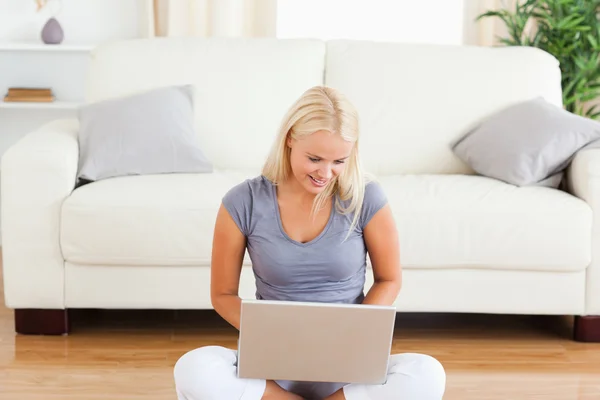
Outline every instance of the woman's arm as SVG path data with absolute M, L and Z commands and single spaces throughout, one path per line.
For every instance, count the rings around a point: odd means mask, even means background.
M 402 280 L 398 234 L 393 216 L 389 204 L 387 204 L 375 214 L 363 230 L 364 238 L 371 262 L 374 276 L 374 283 L 364 299 L 363 304 L 373 304 L 390 305 L 394 303 L 401 289 Z
M 246 238 L 222 204 L 217 215 L 214 231 L 211 270 L 211 301 L 214 309 L 227 321 L 239 331 L 240 329 L 241 299 L 238 293 L 242 265 L 246 247 Z M 267 380 L 265 391 L 262 398 L 267 399 L 274 398 L 296 400 L 302 400 L 302 398 L 281 388 L 275 381 Z
M 216 312 L 238 330 L 240 329 L 241 300 L 238 293 L 242 265 L 246 247 L 246 238 L 222 204 L 217 215 L 214 232 L 212 252 L 211 273 L 211 299 L 212 305 Z

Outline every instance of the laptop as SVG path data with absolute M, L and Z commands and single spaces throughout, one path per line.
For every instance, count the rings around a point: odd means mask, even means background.
M 353 304 L 340 304 L 242 299 L 237 371 L 238 378 L 320 382 L 375 384 L 385 383 L 391 350 L 396 314 L 396 309 L 392 306 Z

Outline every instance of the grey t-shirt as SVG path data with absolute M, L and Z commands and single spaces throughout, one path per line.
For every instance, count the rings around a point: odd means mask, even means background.
M 333 208 L 326 226 L 318 236 L 309 242 L 303 243 L 291 239 L 284 231 L 277 203 L 275 186 L 262 175 L 236 185 L 223 197 L 223 204 L 241 231 L 247 238 L 247 248 L 253 267 L 257 288 L 256 299 L 323 302 L 334 303 L 361 303 L 364 297 L 363 291 L 365 281 L 367 249 L 362 234 L 363 229 L 377 211 L 386 204 L 387 198 L 378 183 L 370 182 L 366 185 L 364 201 L 359 222 L 345 242 L 345 240 L 354 215 L 342 215 Z
M 363 229 L 377 211 L 387 203 L 387 198 L 378 183 L 372 181 L 366 185 L 364 201 L 359 222 L 345 242 L 347 234 L 354 215 L 342 215 L 333 208 L 326 226 L 317 237 L 305 244 L 292 240 L 285 232 L 281 222 L 275 186 L 262 175 L 237 185 L 228 191 L 223 199 L 223 204 L 241 231 L 247 238 L 247 248 L 253 267 L 257 288 L 256 299 L 324 302 L 333 303 L 361 303 L 364 298 L 367 250 L 363 237 Z M 345 383 L 325 382 L 299 382 L 278 380 L 280 386 L 305 398 L 324 398 L 341 388 Z

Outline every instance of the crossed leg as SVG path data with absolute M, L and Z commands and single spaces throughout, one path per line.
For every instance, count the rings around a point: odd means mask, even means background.
M 260 379 L 241 379 L 236 376 L 237 351 L 219 346 L 206 346 L 191 351 L 183 355 L 177 362 L 174 369 L 175 384 L 178 400 L 267 400 L 269 397 L 273 399 L 301 399 L 298 395 L 279 388 L 276 383 Z M 446 377 L 443 366 L 434 358 L 427 355 L 411 353 L 391 355 L 387 381 L 380 385 L 346 384 L 333 393 L 314 393 L 315 399 L 338 400 L 441 400 L 445 391 Z

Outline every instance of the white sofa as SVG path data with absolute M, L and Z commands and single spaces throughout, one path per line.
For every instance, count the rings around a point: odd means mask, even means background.
M 161 86 L 189 83 L 197 84 L 196 123 L 201 145 L 215 167 L 215 173 L 119 177 L 88 184 L 74 190 L 78 161 L 78 120 L 56 120 L 27 135 L 4 154 L 1 166 L 1 210 L 5 298 L 7 306 L 14 309 L 17 333 L 66 333 L 69 328 L 66 309 L 82 308 L 129 309 L 210 309 L 209 280 L 213 223 L 223 194 L 234 185 L 258 174 L 285 111 L 306 88 L 323 84 L 342 90 L 358 108 L 361 119 L 361 150 L 365 168 L 377 176 L 389 197 L 401 236 L 403 287 L 396 303 L 399 312 L 457 312 L 576 315 L 575 339 L 591 341 L 600 339 L 600 288 L 600 221 L 593 216 L 600 211 L 600 150 L 581 151 L 568 169 L 568 191 L 537 187 L 520 188 L 477 175 L 453 155 L 449 144 L 477 121 L 511 103 L 539 96 L 556 104 L 561 104 L 560 70 L 556 59 L 540 50 L 528 48 L 488 48 L 351 41 L 168 38 L 134 40 L 103 44 L 93 52 L 85 101 L 92 102 Z M 254 282 L 248 259 L 241 278 L 241 297 L 254 297 Z

